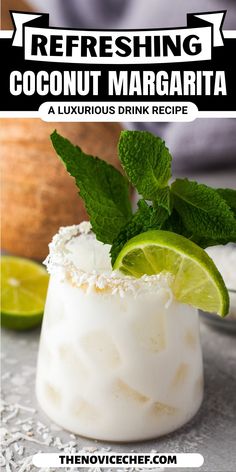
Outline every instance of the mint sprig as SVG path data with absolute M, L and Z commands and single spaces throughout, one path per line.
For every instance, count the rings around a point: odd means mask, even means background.
M 74 145 L 54 131 L 51 136 L 52 143 L 57 153 L 65 165 L 68 172 L 75 178 L 76 184 L 79 188 L 79 193 L 84 201 L 86 209 L 90 217 L 91 224 L 94 232 L 98 240 L 111 245 L 115 237 L 119 234 L 120 228 L 126 224 L 132 215 L 129 194 L 129 188 L 127 179 L 116 169 L 102 160 L 84 153 L 79 147 Z
M 129 194 L 128 180 L 116 169 L 102 160 L 84 153 L 79 147 L 72 144 L 55 131 L 51 136 L 53 146 L 69 172 L 75 179 L 89 216 L 93 230 L 98 240 L 112 245 L 111 251 L 112 265 L 126 242 L 136 235 L 152 229 L 161 229 L 171 231 L 187 237 L 202 247 L 232 242 L 236 242 L 236 190 L 230 189 L 214 189 L 205 185 L 186 179 L 177 179 L 170 185 L 172 157 L 163 140 L 147 132 L 129 131 L 122 131 L 118 147 L 119 158 L 130 182 L 137 190 L 142 197 L 138 204 L 136 212 L 132 215 Z

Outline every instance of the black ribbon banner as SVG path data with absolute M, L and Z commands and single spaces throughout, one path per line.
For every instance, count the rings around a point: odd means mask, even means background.
M 236 32 L 222 31 L 226 11 L 219 12 L 195 13 L 187 14 L 187 27 L 164 29 L 126 30 L 80 30 L 49 27 L 49 14 L 39 13 L 11 12 L 15 28 L 13 35 L 9 32 L 0 32 L 2 62 L 0 81 L 1 99 L 0 116 L 19 116 L 25 112 L 29 116 L 39 116 L 46 120 L 80 120 L 91 121 L 104 119 L 114 121 L 121 119 L 128 114 L 133 121 L 154 120 L 191 120 L 197 117 L 218 116 L 236 116 L 236 70 L 235 66 Z

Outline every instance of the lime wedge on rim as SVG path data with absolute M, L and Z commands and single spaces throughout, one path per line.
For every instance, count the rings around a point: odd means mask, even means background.
M 2 326 L 13 329 L 20 330 L 28 329 L 37 326 L 41 322 L 43 314 L 48 284 L 49 277 L 43 266 L 28 259 L 10 256 L 1 256 L 1 320 Z
M 173 277 L 172 288 L 175 298 L 179 301 L 193 306 L 207 312 L 216 313 L 223 317 L 227 315 L 229 310 L 229 295 L 221 275 L 212 260 L 204 250 L 191 241 L 184 237 L 171 232 L 159 230 L 154 230 L 143 233 L 129 240 L 118 255 L 113 268 L 121 271 L 127 274 L 138 278 L 145 274 L 150 275 L 158 274 L 164 271 L 172 274 Z

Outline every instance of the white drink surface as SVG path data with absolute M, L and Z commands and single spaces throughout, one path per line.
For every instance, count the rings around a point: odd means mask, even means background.
M 42 408 L 52 420 L 72 432 L 97 439 L 115 441 L 128 441 L 150 439 L 170 432 L 181 426 L 193 417 L 199 408 L 203 395 L 203 371 L 197 310 L 174 300 L 167 275 L 152 276 L 135 279 L 111 272 L 108 247 L 101 244 L 90 234 L 79 236 L 78 231 L 84 228 L 80 225 L 72 238 L 66 243 L 66 228 L 56 239 L 50 249 L 49 269 L 51 273 L 40 344 L 36 386 L 37 398 Z M 64 237 L 64 255 L 60 258 L 60 253 Z M 61 265 L 64 261 L 64 273 Z

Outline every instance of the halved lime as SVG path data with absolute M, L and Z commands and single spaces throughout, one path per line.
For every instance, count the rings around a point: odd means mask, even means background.
M 1 318 L 2 326 L 13 329 L 22 330 L 37 326 L 41 322 L 43 314 L 48 284 L 49 277 L 45 269 L 39 264 L 28 259 L 10 256 L 2 256 L 1 261 Z
M 176 299 L 183 303 L 189 304 L 204 311 L 216 313 L 223 317 L 227 315 L 229 308 L 229 295 L 221 275 L 212 260 L 204 250 L 191 241 L 184 237 L 168 231 L 157 230 L 143 233 L 133 238 L 127 242 L 119 254 L 114 265 L 114 269 L 123 271 L 126 274 L 139 277 L 145 274 L 150 275 L 158 274 L 164 271 L 172 274 L 173 278 L 172 287 L 173 292 Z

